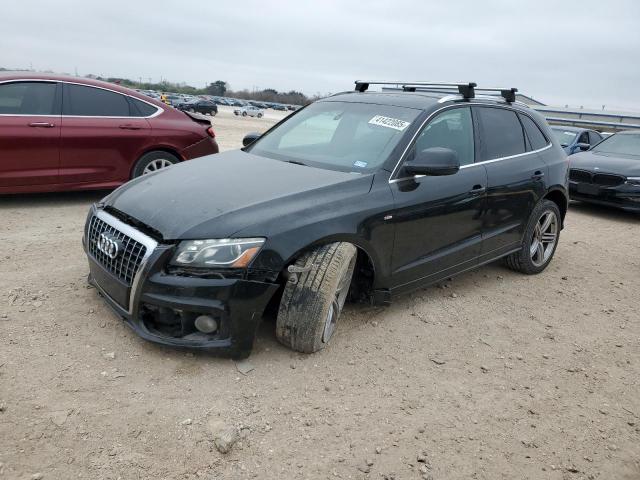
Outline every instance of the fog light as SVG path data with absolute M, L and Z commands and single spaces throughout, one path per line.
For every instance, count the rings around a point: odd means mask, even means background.
M 215 332 L 218 328 L 218 324 L 216 320 L 210 316 L 206 315 L 201 315 L 196 318 L 194 322 L 196 329 L 203 333 L 211 333 Z

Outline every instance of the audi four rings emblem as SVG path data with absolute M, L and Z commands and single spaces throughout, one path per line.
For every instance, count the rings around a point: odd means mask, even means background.
M 100 252 L 104 253 L 107 257 L 113 260 L 118 256 L 121 250 L 120 241 L 116 238 L 106 233 L 101 233 L 97 241 L 97 248 Z

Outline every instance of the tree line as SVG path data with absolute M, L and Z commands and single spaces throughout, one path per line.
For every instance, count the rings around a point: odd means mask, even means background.
M 124 78 L 109 77 L 105 78 L 88 74 L 88 77 L 113 83 L 132 88 L 136 88 L 144 90 L 152 90 L 162 92 L 180 93 L 194 95 L 201 95 L 206 94 L 216 96 L 223 96 L 248 100 L 252 100 L 297 105 L 305 105 L 313 101 L 315 97 L 310 98 L 300 92 L 292 90 L 288 92 L 280 92 L 272 88 L 251 91 L 247 89 L 237 90 L 230 89 L 227 82 L 220 80 L 211 83 L 204 88 L 197 88 L 183 83 L 165 82 L 160 83 L 138 82 Z

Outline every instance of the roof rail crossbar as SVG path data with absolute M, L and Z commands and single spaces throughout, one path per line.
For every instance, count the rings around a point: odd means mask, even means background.
M 475 98 L 474 88 L 478 85 L 474 82 L 460 82 L 456 83 L 436 82 L 429 82 L 419 81 L 415 82 L 397 81 L 369 81 L 355 80 L 355 90 L 359 92 L 364 92 L 368 89 L 370 85 L 402 85 L 403 91 L 415 92 L 417 86 L 441 87 L 442 88 L 453 87 L 457 88 L 460 94 L 467 98 Z
M 516 94 L 519 90 L 516 88 L 511 88 L 498 87 L 494 88 L 478 88 L 475 90 L 482 91 L 490 91 L 488 92 L 495 91 L 500 92 L 500 94 L 507 102 L 512 103 L 516 101 Z
M 466 99 L 475 98 L 475 91 L 493 91 L 500 92 L 500 94 L 507 102 L 512 103 L 516 101 L 516 96 L 517 88 L 477 88 L 477 84 L 473 82 L 445 83 L 446 82 L 428 82 L 420 81 L 416 82 L 396 81 L 367 81 L 355 80 L 355 90 L 359 92 L 364 92 L 368 89 L 370 85 L 401 85 L 403 90 L 407 92 L 415 92 L 417 87 L 430 87 L 438 89 L 457 88 L 459 93 Z

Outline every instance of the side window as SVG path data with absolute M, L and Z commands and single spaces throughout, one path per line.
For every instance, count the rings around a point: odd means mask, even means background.
M 470 108 L 465 107 L 461 108 L 455 108 L 441 113 L 432 119 L 422 131 L 417 138 L 410 157 L 411 159 L 415 152 L 424 150 L 429 148 L 438 147 L 448 148 L 456 151 L 461 165 L 465 165 L 474 163 L 474 150 L 473 125 Z
M 540 129 L 534 121 L 528 116 L 519 114 L 519 117 L 525 130 L 527 136 L 531 144 L 532 150 L 537 150 L 545 147 L 548 143 L 546 138 Z
M 510 110 L 500 108 L 480 107 L 477 111 L 482 127 L 483 160 L 490 160 L 520 154 L 526 151 L 524 134 L 522 127 L 515 112 Z
M 598 133 L 591 131 L 589 133 L 590 142 L 589 142 L 591 146 L 593 146 L 600 142 L 602 139 L 602 138 Z
M 52 115 L 56 114 L 56 88 L 57 84 L 53 82 L 13 82 L 9 83 L 0 84 L 0 114 L 29 115 Z
M 589 137 L 588 132 L 584 131 L 580 136 L 578 140 L 578 143 L 584 143 L 589 144 Z
M 64 97 L 63 114 L 77 116 L 102 116 L 125 117 L 130 116 L 130 108 L 126 96 L 111 91 L 87 86 L 72 84 L 66 84 L 66 91 Z
M 158 109 L 158 108 L 140 100 L 133 98 L 129 98 L 135 107 L 134 116 L 138 116 L 147 117 L 153 115 Z

